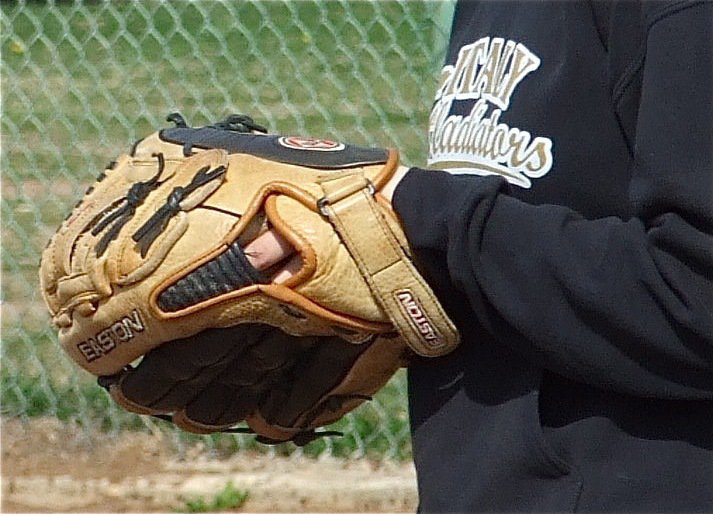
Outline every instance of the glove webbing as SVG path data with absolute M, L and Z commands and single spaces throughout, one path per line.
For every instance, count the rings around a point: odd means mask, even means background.
M 200 169 L 187 186 L 178 186 L 174 188 L 169 195 L 165 203 L 133 234 L 132 239 L 139 245 L 141 257 L 145 257 L 149 249 L 155 240 L 165 229 L 170 219 L 179 212 L 182 208 L 181 202 L 189 195 L 202 186 L 216 179 L 222 178 L 225 173 L 227 168 L 223 165 L 211 170 L 209 165 Z
M 165 160 L 162 153 L 152 155 L 158 159 L 158 170 L 155 175 L 146 181 L 136 183 L 132 185 L 126 195 L 122 200 L 123 204 L 113 211 L 113 205 L 99 213 L 95 218 L 94 225 L 91 234 L 95 237 L 111 224 L 111 228 L 105 233 L 95 247 L 96 256 L 99 257 L 105 252 L 109 245 L 118 235 L 123 227 L 134 215 L 137 207 L 141 205 L 149 194 L 161 185 L 159 179 L 165 168 Z

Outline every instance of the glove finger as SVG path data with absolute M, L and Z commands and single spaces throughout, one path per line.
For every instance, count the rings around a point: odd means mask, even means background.
M 281 382 L 286 382 L 285 375 L 293 367 L 296 355 L 302 352 L 305 346 L 311 344 L 314 338 L 300 338 L 287 335 L 278 330 L 271 330 L 259 342 L 234 357 L 233 361 L 228 364 L 223 372 L 219 375 L 186 405 L 184 419 L 205 426 L 221 427 L 233 425 L 243 420 L 257 409 L 259 403 L 271 389 Z
M 251 388 L 242 390 L 233 395 L 230 399 L 224 406 L 220 414 L 212 423 L 222 425 L 234 425 L 244 420 L 252 413 L 256 411 L 260 400 L 265 393 L 263 389 L 259 388 Z
M 265 398 L 277 389 L 286 384 L 292 383 L 291 376 L 292 367 L 286 367 L 268 371 L 263 377 L 259 384 L 254 387 L 242 389 L 233 398 L 219 418 L 214 422 L 217 424 L 232 425 L 255 416 L 259 409 L 259 405 L 264 402 Z M 271 436 L 272 432 L 263 433 L 259 432 L 263 435 Z
M 370 343 L 355 345 L 336 337 L 322 337 L 313 347 L 311 351 L 304 352 L 294 366 L 292 376 L 287 384 L 283 383 L 272 389 L 260 407 L 261 416 L 269 423 L 284 427 L 293 427 L 298 419 L 305 413 L 313 409 L 320 399 L 340 383 L 347 374 L 358 357 L 369 347 Z
M 274 330 L 264 325 L 239 325 L 225 329 L 209 329 L 191 337 L 177 340 L 167 343 L 148 353 L 137 367 L 123 376 L 117 385 L 120 395 L 131 404 L 144 406 L 156 411 L 168 412 L 183 408 L 188 403 L 209 383 L 213 381 L 245 348 L 255 344 L 268 332 Z
M 214 427 L 213 431 L 218 430 L 222 427 L 231 426 L 240 422 L 257 409 L 259 399 L 265 394 L 264 389 L 258 386 L 237 387 L 220 383 L 213 383 L 207 387 L 181 411 L 181 417 L 188 422 L 207 427 Z
M 299 429 L 295 429 L 280 427 L 271 424 L 264 419 L 258 411 L 247 418 L 248 426 L 257 434 L 259 434 L 258 441 L 270 444 L 292 440 L 295 436 L 301 432 Z
M 305 352 L 305 350 L 313 346 L 320 338 L 316 337 L 302 336 L 293 336 L 285 333 L 279 330 L 273 330 L 265 335 L 260 344 L 252 346 L 249 350 L 249 361 L 243 363 L 251 366 L 253 362 L 265 371 L 288 367 L 294 364 L 297 358 Z M 242 363 L 236 363 L 237 366 Z
M 234 354 L 231 361 L 226 365 L 224 370 L 216 376 L 214 381 L 196 396 L 196 399 L 205 397 L 206 401 L 210 401 L 212 394 L 209 388 L 214 387 L 230 386 L 237 390 L 262 383 L 264 387 L 271 385 L 270 381 L 266 381 L 265 377 L 268 372 L 286 369 L 294 365 L 297 356 L 313 342 L 315 338 L 289 336 L 275 328 L 264 333 L 259 342 L 246 347 L 243 352 Z
M 186 411 L 182 410 L 174 413 L 170 420 L 180 429 L 191 433 L 205 435 L 221 431 L 230 428 L 230 425 L 223 426 L 204 424 L 192 419 L 188 418 Z
M 281 375 L 280 371 L 271 371 L 267 373 L 276 378 L 268 378 L 256 385 L 252 386 L 236 388 L 222 384 L 214 384 L 205 389 L 202 394 L 186 406 L 179 416 L 182 422 L 199 427 L 203 430 L 212 432 L 224 429 L 245 420 L 249 416 L 256 411 L 260 402 L 268 392 L 270 385 Z
M 176 417 L 180 415 L 187 421 L 206 426 L 212 426 L 221 425 L 218 420 L 227 407 L 234 400 L 232 399 L 241 391 L 232 386 L 224 384 L 218 382 L 214 382 L 207 387 L 174 416 L 174 422 Z

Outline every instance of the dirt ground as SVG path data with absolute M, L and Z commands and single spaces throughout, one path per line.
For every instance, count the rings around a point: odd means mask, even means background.
M 327 458 L 311 459 L 304 457 L 281 458 L 242 453 L 227 459 L 217 460 L 198 448 L 189 450 L 181 461 L 160 434 L 127 433 L 90 446 L 80 442 L 68 432 L 69 428 L 54 420 L 44 419 L 27 423 L 3 419 L 0 432 L 2 447 L 2 496 L 0 505 L 2 512 L 175 512 L 186 507 L 186 500 L 201 496 L 210 500 L 230 482 L 238 489 L 246 490 L 249 495 L 239 512 L 414 512 L 417 502 L 413 465 Z

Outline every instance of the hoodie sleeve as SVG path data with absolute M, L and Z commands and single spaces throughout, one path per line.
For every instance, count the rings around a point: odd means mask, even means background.
M 712 3 L 705 3 L 658 19 L 649 29 L 634 150 L 634 169 L 628 197 L 634 217 L 627 219 L 613 217 L 589 220 L 568 208 L 555 205 L 531 205 L 509 196 L 507 183 L 496 177 L 455 176 L 442 172 L 412 169 L 395 190 L 394 207 L 426 275 L 445 275 L 450 284 L 466 296 L 479 322 L 501 342 L 529 355 L 546 368 L 580 382 L 643 397 L 713 399 L 713 64 Z

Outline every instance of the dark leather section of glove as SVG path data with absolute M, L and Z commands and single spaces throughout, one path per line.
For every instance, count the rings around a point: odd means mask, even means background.
M 385 149 L 360 147 L 321 139 L 283 136 L 247 134 L 213 127 L 190 128 L 185 126 L 160 130 L 159 136 L 162 140 L 183 146 L 185 153 L 190 153 L 192 148 L 207 149 L 223 149 L 231 153 L 240 153 L 252 155 L 274 161 L 302 166 L 325 169 L 340 169 L 365 165 L 385 163 L 389 155 Z
M 303 414 L 308 413 L 308 418 L 313 418 L 316 410 L 320 411 L 331 406 L 326 398 L 321 402 L 323 396 L 339 384 L 347 374 L 358 357 L 368 348 L 370 343 L 355 345 L 336 337 L 317 338 L 309 351 L 301 353 L 289 373 L 288 380 L 274 388 L 261 406 L 260 411 L 264 419 L 270 423 L 291 428 Z M 338 409 L 341 405 L 334 405 Z
M 224 329 L 208 329 L 194 336 L 169 342 L 149 352 L 134 369 L 124 374 L 119 385 L 124 396 L 132 402 L 154 409 L 170 412 L 183 408 L 232 364 L 241 358 L 251 346 L 259 344 L 275 329 L 264 325 L 254 324 L 247 324 Z M 260 376 L 263 372 L 257 361 L 250 370 L 252 374 Z M 242 379 L 248 382 L 255 379 L 247 376 Z
M 118 378 L 118 386 L 126 400 L 155 411 L 170 413 L 185 411 L 185 418 L 204 426 L 215 426 L 217 430 L 240 422 L 253 413 L 259 412 L 268 423 L 284 427 L 293 427 L 296 421 L 305 416 L 310 419 L 332 405 L 326 395 L 343 380 L 360 354 L 368 348 L 370 343 L 355 345 L 336 337 L 299 337 L 287 335 L 278 329 L 263 324 L 245 324 L 223 329 L 209 329 L 194 336 L 169 342 L 148 353 L 138 365 Z
M 312 338 L 302 338 L 288 335 L 276 329 L 267 326 L 268 332 L 259 340 L 258 344 L 252 345 L 243 352 L 239 358 L 235 359 L 186 405 L 186 417 L 201 424 L 220 426 L 238 423 L 257 410 L 261 404 L 274 388 L 286 383 L 286 378 L 301 353 L 314 342 Z
M 157 300 L 159 308 L 166 312 L 175 312 L 209 299 L 257 283 L 266 283 L 270 281 L 251 265 L 237 241 L 235 241 L 227 250 L 215 258 L 196 269 L 161 292 Z

